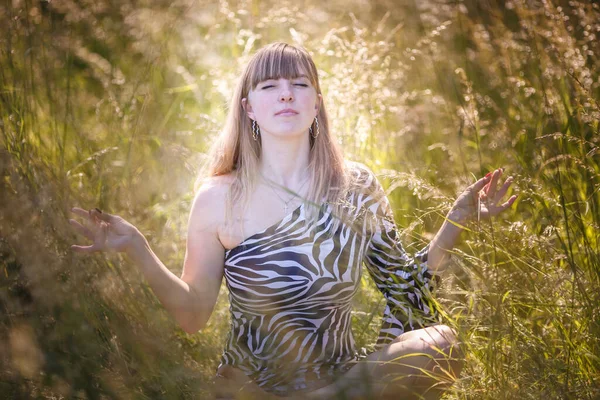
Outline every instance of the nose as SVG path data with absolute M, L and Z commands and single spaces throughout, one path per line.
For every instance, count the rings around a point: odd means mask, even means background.
M 281 85 L 281 92 L 279 96 L 281 102 L 290 102 L 294 99 L 292 91 L 291 82 L 287 81 Z

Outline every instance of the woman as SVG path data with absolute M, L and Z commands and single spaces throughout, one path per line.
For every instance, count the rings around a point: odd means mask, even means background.
M 162 303 L 187 333 L 195 333 L 206 325 L 215 304 L 223 276 L 230 293 L 231 328 L 217 375 L 217 398 L 288 396 L 331 398 L 341 393 L 347 397 L 408 398 L 413 395 L 438 398 L 458 374 L 462 365 L 455 331 L 437 323 L 435 307 L 430 290 L 463 226 L 472 216 L 491 217 L 510 207 L 517 196 L 498 206 L 512 182 L 510 177 L 499 188 L 500 168 L 467 188 L 457 199 L 444 224 L 429 246 L 412 258 L 402 249 L 387 198 L 373 173 L 361 164 L 345 162 L 331 137 L 315 65 L 306 50 L 282 43 L 274 43 L 257 52 L 245 69 L 233 97 L 226 125 L 213 151 L 206 177 L 194 200 L 190 214 L 184 270 L 180 279 L 170 272 L 153 253 L 143 235 L 124 219 L 95 210 L 72 209 L 88 221 L 85 226 L 71 219 L 76 229 L 94 243 L 89 246 L 73 246 L 74 250 L 84 252 L 112 250 L 125 252 L 138 266 Z M 375 353 L 359 355 L 355 348 L 350 325 L 351 300 L 358 287 L 363 263 L 388 301 Z

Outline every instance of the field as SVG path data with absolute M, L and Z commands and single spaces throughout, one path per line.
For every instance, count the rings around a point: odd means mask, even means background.
M 223 287 L 208 328 L 188 336 L 166 312 L 137 269 L 119 254 L 76 255 L 68 247 L 81 241 L 68 224 L 71 206 L 98 207 L 133 222 L 146 236 L 163 262 L 179 277 L 182 268 L 188 214 L 195 183 L 209 147 L 221 128 L 239 70 L 259 47 L 276 40 L 306 46 L 316 61 L 332 128 L 347 158 L 365 163 L 378 174 L 388 191 L 405 246 L 413 252 L 431 240 L 458 193 L 480 176 L 500 166 L 516 179 L 510 194 L 519 195 L 514 207 L 495 220 L 469 224 L 436 296 L 445 309 L 444 321 L 458 330 L 466 350 L 466 366 L 447 399 L 598 399 L 600 390 L 600 6 L 592 1 L 524 0 L 498 1 L 292 0 L 58 1 L 15 0 L 0 4 L 0 388 L 0 398 L 72 399 L 193 399 L 207 396 L 228 328 L 227 290 Z M 376 337 L 382 300 L 366 273 L 353 320 L 357 345 L 368 346 Z

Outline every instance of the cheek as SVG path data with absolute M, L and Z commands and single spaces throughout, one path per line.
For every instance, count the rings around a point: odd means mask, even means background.
M 305 101 L 306 107 L 310 109 L 315 109 L 315 108 L 318 103 L 318 98 L 313 94 L 306 96 Z
M 251 112 L 255 114 L 259 119 L 264 110 L 264 101 L 257 96 L 253 96 L 251 94 L 248 98 L 249 103 L 251 106 Z
M 253 110 L 257 119 L 265 119 L 268 115 L 269 114 L 267 105 L 263 102 L 256 102 L 254 108 L 253 106 Z

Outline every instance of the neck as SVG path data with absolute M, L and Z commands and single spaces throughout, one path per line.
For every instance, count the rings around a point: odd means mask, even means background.
M 301 184 L 307 177 L 309 161 L 310 144 L 308 135 L 301 135 L 303 136 L 283 139 L 270 137 L 266 140 L 263 139 L 260 166 L 260 171 L 263 177 L 270 180 L 276 184 L 289 188 L 293 188 Z

